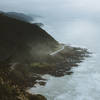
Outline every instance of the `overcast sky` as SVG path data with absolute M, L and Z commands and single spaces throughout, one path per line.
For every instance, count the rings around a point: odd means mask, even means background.
M 49 29 L 45 28 L 50 31 L 48 32 L 51 34 L 58 40 L 64 41 L 69 40 L 65 37 L 70 37 L 74 34 L 76 36 L 77 36 L 75 40 L 77 40 L 79 38 L 79 34 L 81 34 L 80 36 L 84 35 L 85 33 L 90 35 L 87 36 L 91 36 L 91 34 L 95 34 L 97 31 L 98 35 L 100 31 L 99 29 L 100 23 L 100 0 L 0 0 L 0 10 L 5 11 L 13 11 L 22 12 L 30 14 L 35 14 L 45 17 L 43 18 L 47 20 L 45 20 L 48 25 L 50 26 Z M 68 39 L 70 40 L 72 39 Z
M 66 15 L 66 13 L 72 15 L 76 15 L 74 14 L 79 15 L 77 14 L 81 15 L 82 13 L 82 16 L 87 14 L 89 15 L 87 16 L 96 14 L 100 15 L 97 13 L 100 13 L 100 0 L 0 0 L 0 9 L 6 11 L 17 11 L 24 12 L 22 11 L 29 13 L 40 13 L 38 14 L 42 13 L 44 15 L 48 15 L 48 14 L 50 15 L 55 14 L 55 13 L 59 15 L 60 14 Z

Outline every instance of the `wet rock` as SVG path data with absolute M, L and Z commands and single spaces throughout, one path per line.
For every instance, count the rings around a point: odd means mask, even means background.
M 31 95 L 29 98 L 29 100 L 47 100 L 44 96 L 37 94 L 39 95 Z

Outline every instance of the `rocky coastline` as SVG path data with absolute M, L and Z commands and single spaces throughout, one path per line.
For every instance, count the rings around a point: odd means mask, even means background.
M 55 77 L 61 77 L 65 75 L 71 75 L 73 72 L 71 70 L 72 67 L 78 67 L 78 64 L 85 60 L 86 57 L 90 57 L 90 54 L 92 53 L 88 52 L 89 51 L 85 48 L 81 48 L 68 46 L 65 46 L 65 49 L 55 55 L 50 57 L 49 55 L 49 62 L 47 59 L 47 61 L 43 63 L 44 62 L 40 63 L 42 62 L 38 63 L 34 63 L 31 65 L 31 69 L 34 74 L 33 76 L 34 76 L 36 80 L 32 83 L 34 83 L 33 85 L 34 87 L 36 83 L 40 84 L 41 85 L 45 85 L 45 79 L 41 78 L 41 76 L 47 74 L 51 75 Z M 39 80 L 41 81 L 36 81 Z
M 46 83 L 45 79 L 44 79 L 40 76 L 47 74 L 57 77 L 61 77 L 65 75 L 69 75 L 73 73 L 74 72 L 70 71 L 72 67 L 77 67 L 79 63 L 81 63 L 85 58 L 90 56 L 90 52 L 88 52 L 88 50 L 84 48 L 80 48 L 68 46 L 66 46 L 65 49 L 53 56 L 51 56 L 49 55 L 47 60 L 43 62 L 34 62 L 31 64 L 15 64 L 14 68 L 12 71 L 12 66 L 9 62 L 9 58 L 6 62 L 6 65 L 5 62 L 0 64 L 1 68 L 0 69 L 0 80 L 2 85 L 6 83 L 7 86 L 14 89 L 17 92 L 14 92 L 20 94 L 19 97 L 20 99 L 18 100 L 46 100 L 46 98 L 38 94 L 36 95 L 32 95 L 27 92 L 28 89 L 35 86 L 35 84 L 45 85 Z M 16 98 L 15 100 L 17 100 Z M 29 99 L 26 99 L 27 98 Z M 33 99 L 30 99 L 31 98 Z
M 61 44 L 57 41 L 44 30 L 38 26 L 37 25 L 26 22 L 6 16 L 2 13 L 1 15 L 0 13 L 0 24 L 1 22 L 0 28 L 1 26 L 0 33 L 0 100 L 45 100 L 47 99 L 43 96 L 38 94 L 36 95 L 31 94 L 27 92 L 27 88 L 28 89 L 35 86 L 35 84 L 45 85 L 46 84 L 46 80 L 42 78 L 42 75 L 48 74 L 53 76 L 56 77 L 61 77 L 65 75 L 71 75 L 73 72 L 71 70 L 72 67 L 77 67 L 79 63 L 81 63 L 85 58 L 90 56 L 90 54 L 86 48 L 81 48 L 68 46 L 63 44 Z M 54 54 L 53 52 L 58 51 L 56 50 L 60 51 Z M 64 49 L 61 49 L 61 46 L 64 46 Z

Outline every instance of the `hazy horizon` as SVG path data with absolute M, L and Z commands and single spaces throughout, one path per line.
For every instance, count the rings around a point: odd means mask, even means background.
M 45 27 L 43 28 L 50 33 L 54 38 L 61 42 L 65 42 L 67 43 L 70 38 L 72 39 L 74 38 L 75 40 L 75 42 L 77 42 L 76 40 L 82 36 L 85 38 L 87 38 L 91 36 L 93 37 L 95 32 L 99 34 L 100 30 L 99 31 L 100 19 L 100 5 L 99 7 L 100 1 L 98 0 L 62 0 L 41 0 L 9 0 L 11 1 L 6 0 L 2 0 L 1 2 L 0 0 L 0 9 L 1 11 L 12 12 L 20 12 L 32 15 L 32 14 L 34 15 L 35 14 L 44 17 L 39 20 L 39 21 L 43 23 L 44 23 Z M 87 34 L 87 37 L 84 37 L 84 34 Z M 74 35 L 74 37 L 73 37 L 70 36 L 72 35 Z
M 43 16 L 46 17 L 50 16 L 53 19 L 61 19 L 66 17 L 69 18 L 69 17 L 76 18 L 99 18 L 100 16 L 99 11 L 100 13 L 100 5 L 99 7 L 100 1 L 98 0 L 83 0 L 85 1 L 81 0 L 54 0 L 48 1 L 50 0 L 41 0 L 43 1 L 39 0 L 14 0 L 6 1 L 8 0 L 4 0 L 0 1 L 0 10 L 4 11 L 8 11 L 13 12 L 11 11 L 18 12 L 22 12 L 27 13 L 38 14 Z

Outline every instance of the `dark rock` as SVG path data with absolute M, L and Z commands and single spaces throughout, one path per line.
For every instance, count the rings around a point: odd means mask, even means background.
M 47 100 L 44 96 L 40 95 L 31 95 L 33 96 L 29 96 L 29 100 Z

